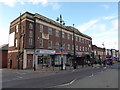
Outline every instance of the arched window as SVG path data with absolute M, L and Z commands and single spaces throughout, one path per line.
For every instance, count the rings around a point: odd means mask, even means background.
M 33 29 L 33 24 L 31 22 L 29 25 L 29 29 Z

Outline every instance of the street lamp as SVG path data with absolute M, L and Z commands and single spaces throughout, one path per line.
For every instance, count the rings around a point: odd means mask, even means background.
M 73 42 L 74 50 L 73 63 L 73 68 L 76 69 L 76 63 L 77 63 L 75 59 L 76 52 L 75 43 L 75 36 L 74 27 L 74 23 L 73 25 Z
M 61 40 L 60 48 L 61 52 L 61 70 L 63 70 L 63 50 L 62 37 L 62 25 L 65 25 L 65 23 L 62 19 L 62 15 L 60 13 L 60 17 L 57 17 L 56 21 L 60 21 L 61 31 L 61 38 L 60 36 Z

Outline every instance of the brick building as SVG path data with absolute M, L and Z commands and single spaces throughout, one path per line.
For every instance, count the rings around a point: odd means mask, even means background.
M 10 30 L 9 34 L 10 40 L 9 38 L 8 59 L 8 67 L 11 68 L 18 68 L 22 69 L 33 68 L 35 64 L 35 66 L 37 69 L 41 68 L 42 65 L 46 65 L 51 66 L 54 64 L 55 65 L 60 65 L 61 63 L 61 55 L 62 53 L 63 59 L 63 63 L 66 64 L 71 64 L 71 60 L 68 56 L 68 54 L 73 53 L 74 48 L 73 47 L 73 29 L 75 33 L 76 53 L 79 57 L 80 56 L 83 54 L 88 54 L 91 52 L 92 38 L 82 33 L 78 30 L 77 29 L 70 26 L 61 26 L 60 23 L 58 23 L 48 18 L 36 13 L 34 14 L 27 12 L 25 12 L 25 13 L 21 15 L 13 21 L 10 24 Z M 62 37 L 63 51 L 61 54 L 60 46 L 61 40 L 61 29 L 62 27 Z
M 7 64 L 8 56 L 8 44 L 3 44 L 5 45 L 1 45 L 0 48 L 0 68 L 7 68 Z
M 104 60 L 106 56 L 106 52 L 105 48 L 97 47 L 96 45 L 92 45 L 92 48 L 94 55 L 95 60 L 99 61 L 99 59 Z

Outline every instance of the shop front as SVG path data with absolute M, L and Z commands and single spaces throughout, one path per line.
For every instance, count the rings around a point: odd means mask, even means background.
M 37 52 L 35 53 L 36 59 L 36 67 L 37 69 L 41 69 L 45 67 L 49 67 L 53 65 L 53 63 L 55 52 L 54 50 L 48 50 L 38 49 L 34 52 Z

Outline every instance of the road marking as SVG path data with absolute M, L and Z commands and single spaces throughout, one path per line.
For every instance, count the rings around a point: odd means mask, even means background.
M 54 86 L 51 88 L 55 87 L 58 87 L 70 85 L 76 81 L 76 79 L 75 79 L 70 82 L 65 84 Z
M 89 77 L 93 77 L 94 76 L 93 72 Z

